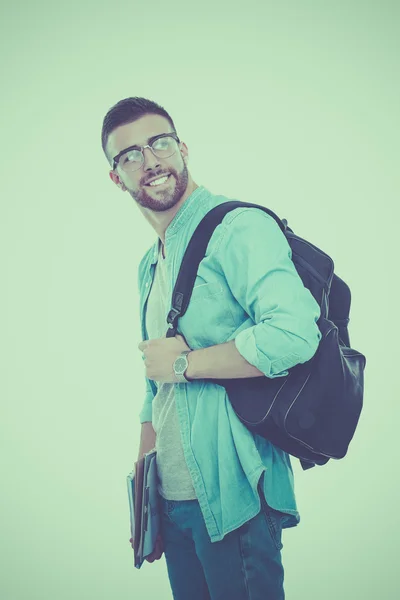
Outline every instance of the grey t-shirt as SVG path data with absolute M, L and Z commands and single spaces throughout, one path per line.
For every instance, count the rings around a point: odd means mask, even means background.
M 163 497 L 169 500 L 183 500 L 196 499 L 197 496 L 192 483 L 192 479 L 187 467 L 183 451 L 178 418 L 176 408 L 174 388 L 175 384 L 155 382 L 158 389 L 157 393 L 152 402 L 152 425 L 156 433 L 157 466 L 159 481 L 158 490 Z M 167 259 L 163 258 L 160 243 L 160 251 L 153 284 L 148 299 L 146 311 L 146 327 L 149 339 L 154 339 L 164 337 L 168 327 L 165 316 L 167 311 L 166 302 L 168 290 L 168 268 Z

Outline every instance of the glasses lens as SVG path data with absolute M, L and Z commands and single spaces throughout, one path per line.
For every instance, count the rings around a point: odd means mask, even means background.
M 140 150 L 131 150 L 121 155 L 119 159 L 118 164 L 124 171 L 133 171 L 137 169 L 141 166 L 142 162 L 142 156 Z
M 175 139 L 169 136 L 156 139 L 151 146 L 155 155 L 160 158 L 167 158 L 176 152 L 177 148 L 177 143 Z M 138 150 L 132 149 L 122 155 L 119 160 L 119 166 L 125 171 L 131 172 L 139 169 L 143 161 L 142 153 Z
M 167 137 L 160 138 L 154 141 L 152 145 L 152 148 L 157 157 L 166 158 L 172 155 L 177 149 L 176 140 L 169 136 L 165 136 Z

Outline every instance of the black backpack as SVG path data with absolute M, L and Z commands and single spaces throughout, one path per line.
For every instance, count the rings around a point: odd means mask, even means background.
M 169 326 L 166 337 L 174 337 L 177 332 L 177 324 L 179 317 L 184 315 L 189 304 L 199 265 L 204 256 L 210 239 L 217 225 L 221 223 L 227 213 L 239 207 L 256 208 L 263 210 L 275 219 L 285 236 L 292 250 L 292 259 L 296 269 L 303 282 L 320 306 L 321 314 L 317 324 L 322 335 L 316 352 L 310 360 L 288 369 L 288 376 L 274 378 L 262 377 L 230 379 L 204 379 L 225 387 L 235 413 L 249 430 L 267 439 L 276 446 L 299 459 L 304 470 L 319 465 L 326 464 L 331 458 L 339 459 L 344 457 L 357 426 L 363 403 L 365 356 L 350 347 L 348 329 L 351 295 L 348 285 L 334 273 L 334 263 L 329 256 L 314 245 L 298 236 L 289 228 L 285 219 L 281 220 L 268 208 L 255 204 L 237 201 L 228 201 L 213 208 L 204 217 L 197 227 L 186 249 L 172 296 L 172 307 L 167 318 Z

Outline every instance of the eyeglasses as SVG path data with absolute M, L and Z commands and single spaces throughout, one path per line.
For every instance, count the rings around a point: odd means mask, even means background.
M 154 155 L 159 158 L 167 158 L 173 155 L 178 149 L 177 143 L 180 143 L 179 137 L 172 133 L 167 133 L 163 134 L 160 134 L 149 139 L 150 144 L 143 146 L 138 146 L 136 145 L 126 148 L 113 158 L 113 171 L 118 166 L 126 172 L 133 172 L 140 168 L 144 161 L 144 156 L 143 152 L 144 148 L 150 148 Z

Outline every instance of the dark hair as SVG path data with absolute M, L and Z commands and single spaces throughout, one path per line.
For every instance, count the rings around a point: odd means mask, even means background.
M 173 120 L 165 109 L 157 103 L 145 98 L 137 97 L 130 97 L 119 101 L 109 110 L 104 118 L 101 135 L 103 151 L 108 160 L 106 149 L 108 138 L 113 130 L 122 125 L 133 122 L 147 114 L 157 114 L 166 118 L 169 122 L 173 130 L 173 133 L 177 134 Z

